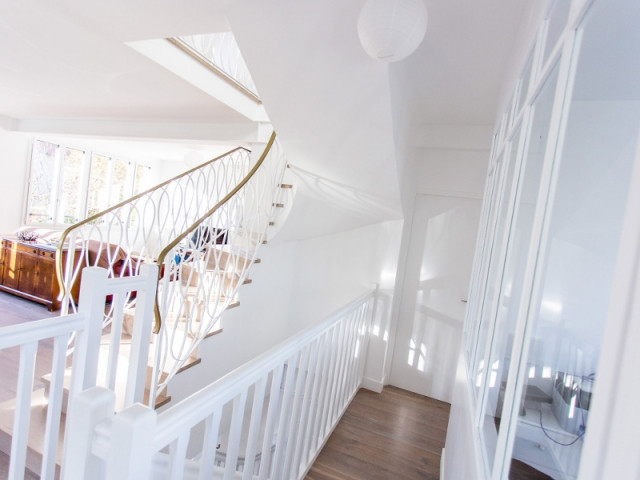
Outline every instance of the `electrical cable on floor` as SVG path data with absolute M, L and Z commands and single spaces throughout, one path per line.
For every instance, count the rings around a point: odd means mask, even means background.
M 564 443 L 557 440 L 550 436 L 546 430 L 543 424 L 542 411 L 542 407 L 540 410 L 539 421 L 540 427 L 545 436 L 553 442 L 558 445 L 563 446 L 570 446 L 574 444 L 583 437 L 586 431 L 586 421 L 585 417 L 584 412 L 581 407 L 581 390 L 577 396 L 577 400 L 576 407 L 581 410 L 582 422 L 578 430 L 578 433 L 575 439 L 568 443 Z M 595 381 L 595 372 L 591 373 L 591 374 L 581 377 L 581 381 L 587 380 L 592 382 Z

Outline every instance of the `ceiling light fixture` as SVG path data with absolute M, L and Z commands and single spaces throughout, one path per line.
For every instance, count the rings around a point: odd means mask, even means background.
M 427 25 L 427 11 L 423 0 L 367 0 L 360 13 L 357 26 L 360 41 L 366 53 L 375 59 L 388 62 L 398 61 L 407 57 L 417 49 L 425 36 Z

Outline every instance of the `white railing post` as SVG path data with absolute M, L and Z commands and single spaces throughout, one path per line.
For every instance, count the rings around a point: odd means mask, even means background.
M 105 469 L 102 461 L 92 454 L 92 448 L 96 425 L 106 419 L 113 417 L 115 405 L 115 393 L 102 387 L 94 387 L 77 394 L 74 399 L 73 410 L 67 419 L 61 478 L 65 480 L 84 480 L 88 478 L 99 478 L 99 473 Z
M 153 453 L 152 442 L 156 424 L 156 412 L 140 404 L 135 404 L 120 412 L 112 420 L 110 444 L 107 456 L 106 480 L 148 480 L 151 470 L 151 462 Z
M 101 333 L 102 335 L 102 319 L 104 315 L 107 274 L 107 270 L 97 267 L 88 267 L 83 270 L 78 311 L 85 319 L 86 327 L 76 335 L 72 369 L 75 373 L 69 394 L 70 404 L 75 394 L 81 391 L 96 385 Z
M 143 403 L 147 371 L 149 348 L 154 317 L 154 308 L 156 296 L 156 290 L 158 275 L 158 264 L 143 264 L 140 269 L 140 278 L 143 284 L 142 290 L 137 290 L 135 315 L 131 334 L 132 340 L 127 378 L 125 405 L 130 405 L 137 402 Z M 154 400 L 153 395 L 150 401 Z M 155 403 L 150 403 L 151 407 Z

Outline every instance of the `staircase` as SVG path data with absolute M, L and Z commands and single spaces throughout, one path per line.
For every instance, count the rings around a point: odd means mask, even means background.
M 258 158 L 244 148 L 238 148 L 67 229 L 62 236 L 59 247 L 67 246 L 70 252 L 66 265 L 58 264 L 58 274 L 64 290 L 63 304 L 75 315 L 92 305 L 99 304 L 99 310 L 93 312 L 92 319 L 103 318 L 89 351 L 98 351 L 95 363 L 86 367 L 96 373 L 82 386 L 100 385 L 116 392 L 115 409 L 119 411 L 135 402 L 159 408 L 171 400 L 166 388 L 173 376 L 200 363 L 198 345 L 207 338 L 222 332 L 221 319 L 223 312 L 239 305 L 236 296 L 239 287 L 250 284 L 249 269 L 259 263 L 258 250 L 281 224 L 286 196 L 291 194 L 291 185 L 281 184 L 286 164 L 273 134 Z M 59 441 L 61 445 L 69 400 L 73 394 L 73 374 L 68 360 L 62 359 L 64 370 L 40 378 L 45 387 L 36 391 L 31 398 L 31 429 L 24 438 L 26 451 L 23 460 L 29 471 L 39 472 L 47 452 L 43 445 L 51 398 L 57 398 L 60 422 Z M 69 287 L 79 279 L 85 285 L 89 267 L 103 267 L 109 279 L 134 280 L 150 265 L 157 265 L 154 299 L 147 324 L 140 319 L 139 293 L 135 287 L 107 297 L 107 303 L 75 299 Z M 13 411 L 21 399 L 0 405 L 5 414 L 0 413 L 0 450 L 11 456 L 16 431 Z M 72 335 L 68 343 L 67 358 L 82 347 L 80 337 Z M 44 465 L 51 476 L 59 473 L 62 452 L 58 448 L 53 467 Z M 65 308 L 61 315 L 66 318 L 69 311 Z M 19 457 L 17 469 L 23 468 Z M 137 358 L 148 358 L 140 363 Z
M 282 184 L 286 163 L 274 132 L 262 152 L 251 152 L 243 148 L 237 148 L 223 155 L 71 227 L 63 233 L 58 248 L 68 247 L 67 264 L 58 264 L 58 274 L 64 292 L 63 305 L 75 311 L 78 306 L 69 286 L 74 284 L 87 266 L 100 266 L 107 269 L 110 277 L 124 277 L 137 274 L 143 264 L 159 264 L 160 272 L 158 282 L 153 335 L 150 341 L 147 383 L 146 404 L 158 407 L 168 402 L 167 385 L 176 374 L 199 363 L 198 346 L 205 339 L 222 331 L 221 317 L 225 311 L 238 306 L 237 293 L 240 287 L 251 283 L 249 272 L 252 266 L 260 262 L 258 251 L 282 224 L 287 198 L 291 198 L 291 185 Z M 116 313 L 110 304 L 105 312 L 103 323 L 105 338 L 115 335 L 122 337 L 122 355 L 126 355 L 127 337 L 135 326 L 131 312 L 136 300 L 133 291 L 124 306 L 124 321 L 121 330 L 113 331 L 111 320 Z
M 147 358 L 149 346 L 148 339 L 151 332 L 157 273 L 157 265 L 143 265 L 139 276 L 108 279 L 105 269 L 91 268 L 85 269 L 80 294 L 82 301 L 78 313 L 17 324 L 0 330 L 0 349 L 5 353 L 17 348 L 19 359 L 16 373 L 16 397 L 0 404 L 0 450 L 10 457 L 8 479 L 24 478 L 26 471 L 37 472 L 44 479 L 54 478 L 59 474 L 62 456 L 62 440 L 65 435 L 66 413 L 69 399 L 83 390 L 98 385 L 114 389 L 119 379 L 124 379 L 119 386 L 120 409 L 144 400 L 145 363 L 137 360 Z M 138 296 L 135 308 L 136 326 L 129 343 L 130 356 L 126 364 L 118 361 L 119 339 L 114 338 L 106 364 L 99 368 L 99 345 L 101 341 L 101 326 L 99 320 L 103 317 L 107 293 L 119 314 L 113 315 L 112 324 L 116 330 L 123 323 L 122 306 L 131 290 L 138 291 Z M 43 348 L 51 348 L 51 372 L 45 387 L 39 387 L 35 364 L 41 360 L 40 353 Z M 70 356 L 67 351 L 67 344 L 73 338 L 74 348 Z

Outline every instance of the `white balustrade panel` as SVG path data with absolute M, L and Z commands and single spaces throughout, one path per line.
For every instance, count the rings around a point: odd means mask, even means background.
M 62 413 L 65 406 L 65 388 L 69 398 L 99 382 L 114 389 L 116 383 L 118 350 L 120 346 L 120 335 L 116 333 L 104 352 L 108 363 L 103 376 L 98 373 L 103 317 L 107 295 L 113 295 L 112 302 L 116 311 L 122 312 L 122 304 L 127 293 L 134 290 L 138 292 L 137 327 L 130 344 L 133 358 L 143 358 L 142 362 L 131 361 L 128 365 L 121 400 L 121 408 L 143 400 L 146 371 L 146 361 L 151 330 L 157 273 L 157 265 L 144 265 L 142 275 L 125 279 L 107 279 L 107 270 L 100 268 L 87 268 L 84 272 L 78 313 L 43 319 L 0 328 L 0 346 L 6 362 L 13 353 L 19 352 L 19 364 L 15 383 L 16 398 L 3 403 L 3 415 L 13 409 L 13 422 L 9 432 L 11 443 L 8 480 L 24 479 L 26 466 L 38 470 L 42 480 L 56 478 L 57 461 L 62 455 Z M 43 380 L 37 377 L 36 363 L 49 371 L 45 359 L 51 348 L 51 368 L 47 388 L 41 387 Z M 67 346 L 74 337 L 74 346 L 70 370 L 67 366 Z M 115 315 L 113 324 L 115 332 L 122 324 L 122 316 Z M 70 376 L 70 382 L 65 386 L 65 376 Z M 29 453 L 29 450 L 40 451 L 41 455 Z
M 362 383 L 369 329 L 375 295 L 371 293 L 358 299 L 324 322 L 294 337 L 158 415 L 152 410 L 139 405 L 115 415 L 104 413 L 104 421 L 93 421 L 102 427 L 97 429 L 87 423 L 72 428 L 72 436 L 84 442 L 89 460 L 95 462 L 98 458 L 109 479 L 243 479 L 288 479 L 303 478 Z M 98 391 L 94 389 L 79 395 L 78 405 L 105 404 L 113 394 L 106 390 Z M 66 479 L 80 479 L 87 472 L 76 472 L 75 476 L 69 475 Z M 101 415 L 84 412 L 79 416 L 95 418 Z M 105 399 L 101 404 L 95 396 Z

